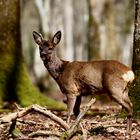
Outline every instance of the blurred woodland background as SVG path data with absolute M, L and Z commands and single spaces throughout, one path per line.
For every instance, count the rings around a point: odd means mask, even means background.
M 0 115 L 13 110 L 20 111 L 19 106 L 23 107 L 35 104 L 46 107 L 53 110 L 59 114 L 62 110 L 62 115 L 66 116 L 66 97 L 61 92 L 56 83 L 49 74 L 42 61 L 39 54 L 39 47 L 34 43 L 32 31 L 40 32 L 47 40 L 50 36 L 55 34 L 60 29 L 62 33 L 62 37 L 60 42 L 56 49 L 58 56 L 65 60 L 72 61 L 76 60 L 81 61 L 108 59 L 118 60 L 123 63 L 131 67 L 131 64 L 135 75 L 135 79 L 130 88 L 129 96 L 133 104 L 133 118 L 140 118 L 140 0 L 0 0 Z M 100 125 L 102 126 L 102 122 L 99 118 L 99 113 L 103 118 L 105 114 L 117 115 L 121 108 L 108 97 L 100 94 L 100 96 L 96 96 L 96 103 L 91 108 L 94 113 L 89 115 L 97 116 L 96 122 L 101 121 Z M 6 130 L 9 132 L 3 131 L 3 123 L 1 122 L 0 134 L 6 132 L 4 139 L 13 136 L 12 132 L 16 124 L 15 121 L 18 117 L 19 111 L 16 115 L 16 119 L 10 118 L 13 124 L 9 123 L 11 127 Z M 139 123 L 134 122 L 133 129 L 135 129 L 133 134 L 135 135 L 139 129 Z M 52 125 L 49 120 L 50 126 L 43 122 L 46 128 L 53 129 Z M 109 135 L 119 135 L 115 128 Z M 87 97 L 81 102 L 86 104 L 89 100 L 90 97 Z M 119 114 L 124 117 L 127 114 L 123 111 Z M 29 126 L 27 128 L 29 132 L 35 132 Z M 110 121 L 110 117 L 106 116 L 105 122 Z M 117 123 L 116 119 L 110 124 Z M 27 120 L 30 120 L 30 116 L 27 116 Z M 98 129 L 98 131 L 104 131 L 104 129 Z M 117 126 L 119 131 L 123 130 Z M 111 139 L 118 139 L 115 137 L 111 137 Z M 22 137 L 21 132 L 18 137 Z M 90 126 L 85 123 L 86 127 Z M 118 122 L 119 126 L 122 123 Z M 94 125 L 93 120 L 92 121 L 92 125 Z M 123 123 L 127 123 L 124 120 Z
M 135 52 L 133 45 L 133 39 L 135 15 L 134 1 L 132 0 L 60 0 L 0 0 L 0 108 L 6 107 L 10 104 L 16 101 L 18 103 L 22 106 L 27 106 L 33 104 L 37 104 L 57 109 L 67 108 L 62 101 L 65 100 L 65 96 L 61 93 L 56 83 L 48 73 L 41 60 L 39 54 L 39 49 L 33 39 L 32 33 L 34 30 L 41 33 L 47 39 L 53 34 L 60 30 L 62 31 L 62 38 L 59 45 L 56 49 L 59 57 L 65 60 L 73 61 L 76 60 L 83 61 L 99 59 L 111 59 L 118 60 L 123 63 L 130 66 L 132 65 L 133 52 L 138 54 L 137 61 L 136 70 L 139 70 L 139 47 Z M 136 84 L 137 92 L 133 91 L 131 97 L 134 98 L 134 103 L 138 104 L 139 98 L 139 88 L 137 88 L 139 84 L 139 78 L 137 78 L 138 84 Z M 104 102 L 104 99 L 101 95 L 99 98 Z M 137 28 L 136 31 L 137 35 L 139 35 L 139 31 Z M 135 46 L 139 46 L 139 41 L 138 42 Z M 57 101 L 61 101 L 58 105 Z M 135 92 L 137 95 L 133 96 Z M 135 39 L 139 39 L 139 37 Z
M 62 59 L 69 60 L 82 60 L 107 59 L 113 59 L 118 60 L 122 62 L 127 65 L 131 66 L 132 58 L 132 54 L 134 23 L 134 0 L 64 0 L 21 0 L 21 33 L 23 53 L 30 76 L 34 84 L 37 85 L 40 90 L 48 94 L 48 96 L 57 96 L 56 91 L 58 91 L 58 88 L 55 83 L 50 77 L 41 60 L 39 54 L 39 50 L 36 46 L 33 40 L 32 35 L 32 30 L 38 31 L 44 35 L 46 39 L 52 34 L 60 30 L 62 31 L 62 39 L 59 46 L 57 48 L 57 53 Z

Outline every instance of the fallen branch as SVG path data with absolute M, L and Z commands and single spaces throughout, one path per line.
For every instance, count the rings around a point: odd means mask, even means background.
M 70 128 L 69 125 L 67 123 L 57 116 L 50 111 L 48 110 L 44 107 L 42 107 L 38 105 L 32 105 L 28 107 L 24 108 L 21 108 L 16 105 L 17 107 L 17 111 L 13 113 L 9 113 L 9 114 L 4 116 L 0 118 L 0 125 L 2 125 L 6 123 L 10 124 L 11 127 L 10 128 L 9 134 L 11 134 L 11 133 L 14 129 L 17 121 L 22 122 L 22 121 L 18 119 L 26 115 L 31 111 L 35 111 L 44 115 L 50 118 L 59 124 L 65 129 L 67 134 L 68 134 L 66 138 L 66 140 L 67 140 L 73 136 L 78 130 L 79 129 L 77 129 L 81 120 L 89 109 L 90 109 L 91 105 L 95 102 L 96 99 L 91 99 L 91 100 L 84 108 L 83 106 L 83 111 L 81 111 L 76 120 L 72 125 Z M 59 137 L 60 135 L 61 134 L 57 134 L 49 131 L 36 131 L 38 132 L 34 132 L 28 135 L 30 137 L 38 136 L 43 135 L 43 136 L 45 135 L 46 136 L 51 135 Z M 84 131 L 83 127 L 81 130 Z M 29 123 L 33 123 L 35 122 L 31 122 Z M 85 132 L 82 133 L 85 134 Z M 85 137 L 84 139 L 86 139 Z
M 69 126 L 67 123 L 60 118 L 58 117 L 50 111 L 45 108 L 35 104 L 36 105 L 32 105 L 28 107 L 20 109 L 21 110 L 13 113 L 11 113 L 9 114 L 4 116 L 1 118 L 0 119 L 0 124 L 5 123 L 6 123 L 13 122 L 11 121 L 18 119 L 16 118 L 20 118 L 26 115 L 31 111 L 33 110 L 42 114 L 49 117 L 50 118 L 58 123 L 66 130 L 68 130 Z
M 69 125 L 59 117 L 54 114 L 50 111 L 45 108 L 42 107 L 38 105 L 33 105 L 32 108 L 36 111 L 43 114 L 44 115 L 49 117 L 53 120 L 60 124 L 65 130 L 68 130 L 69 129 Z
M 7 132 L 4 131 L 4 135 L 2 135 L 2 138 L 6 137 L 12 134 L 12 131 L 15 129 L 16 123 L 18 120 L 18 118 L 20 118 L 26 115 L 31 111 L 33 110 L 42 114 L 50 118 L 59 124 L 66 130 L 70 129 L 69 128 L 69 125 L 64 121 L 60 118 L 58 117 L 50 111 L 45 108 L 38 105 L 31 105 L 31 106 L 24 108 L 16 108 L 19 109 L 17 112 L 7 114 L 0 118 L 0 130 L 3 132 L 5 124 L 9 125 L 8 126 L 8 129 L 6 130 Z
M 41 122 L 37 122 L 29 120 L 25 120 L 21 119 L 18 118 L 17 121 L 18 123 L 23 124 L 33 125 L 37 125 L 42 124 Z
M 24 116 L 28 114 L 30 110 L 31 111 L 32 110 L 32 106 L 28 106 L 30 107 L 23 108 L 21 111 L 13 112 L 15 113 L 10 113 L 6 115 L 4 115 L 4 116 L 0 118 L 0 124 L 4 123 L 8 123 L 12 121 L 12 120 L 16 120 L 16 119 Z
M 84 116 L 86 113 L 90 108 L 93 103 L 95 103 L 96 99 L 94 98 L 92 98 L 88 104 L 83 107 L 83 111 L 81 111 L 76 120 L 74 123 L 74 124 L 71 125 L 70 129 L 69 129 L 62 135 L 62 139 L 69 140 L 77 131 L 78 126 L 81 120 Z

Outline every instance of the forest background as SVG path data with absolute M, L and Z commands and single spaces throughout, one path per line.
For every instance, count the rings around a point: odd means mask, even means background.
M 134 22 L 134 2 L 131 0 L 126 1 L 126 0 L 67 0 L 64 1 L 60 0 L 21 0 L 21 33 L 23 53 L 28 70 L 30 74 L 30 77 L 35 85 L 37 85 L 41 91 L 47 93 L 47 95 L 52 97 L 61 99 L 62 95 L 57 96 L 56 91 L 59 91 L 54 81 L 50 77 L 41 60 L 39 55 L 39 51 L 34 42 L 32 36 L 32 31 L 35 30 L 43 34 L 46 39 L 52 34 L 60 30 L 62 31 L 62 39 L 59 46 L 57 48 L 57 53 L 60 58 L 71 61 L 76 60 L 82 61 L 100 59 L 113 59 L 118 60 L 123 63 L 127 65 L 131 66 L 132 61 L 132 57 Z
M 0 53 L 1 55 L 0 60 L 1 66 L 0 77 L 0 105 L 3 106 L 3 99 L 9 102 L 17 101 L 20 105 L 25 106 L 35 103 L 38 103 L 45 106 L 58 107 L 52 100 L 48 101 L 43 94 L 56 100 L 61 102 L 65 101 L 65 96 L 60 91 L 57 85 L 47 72 L 39 56 L 39 50 L 33 40 L 32 33 L 34 30 L 41 33 L 47 38 L 59 30 L 62 30 L 62 39 L 57 49 L 57 53 L 60 58 L 71 61 L 76 60 L 81 61 L 103 59 L 111 59 L 118 60 L 127 65 L 131 66 L 132 62 L 134 22 L 135 17 L 134 12 L 134 1 L 128 0 L 129 1 L 121 0 L 103 0 L 99 1 L 95 0 L 64 0 L 66 1 L 58 0 L 16 0 L 10 1 L 0 1 L 1 13 L 1 20 L 0 24 L 1 36 L 0 43 L 1 49 Z M 32 84 L 32 83 L 43 93 L 42 96 L 40 93 Z M 104 99 L 101 96 L 97 98 Z
M 60 43 L 56 50 L 59 57 L 65 60 L 73 61 L 75 60 L 82 61 L 108 59 L 118 60 L 123 63 L 131 67 L 131 64 L 135 75 L 135 80 L 132 85 L 129 92 L 130 98 L 133 104 L 134 111 L 133 115 L 135 119 L 140 116 L 140 54 L 140 4 L 139 0 L 132 1 L 132 0 L 76 0 L 14 0 L 0 0 L 0 113 L 3 114 L 10 109 L 20 109 L 17 104 L 23 107 L 35 104 L 43 106 L 47 106 L 47 108 L 55 110 L 66 110 L 66 98 L 60 91 L 56 83 L 48 73 L 41 60 L 39 54 L 39 49 L 33 40 L 32 33 L 34 30 L 41 33 L 47 39 L 59 30 L 62 32 L 62 38 Z M 95 113 L 94 115 L 98 117 L 99 111 L 104 110 L 103 114 L 111 114 L 120 111 L 121 107 L 117 105 L 108 98 L 103 95 L 97 97 L 96 103 L 92 107 Z M 134 132 L 139 132 L 139 121 L 138 119 L 136 130 Z M 84 98 L 85 103 L 89 102 L 89 98 Z M 66 112 L 61 111 L 62 115 L 66 116 Z M 126 115 L 123 111 L 120 115 Z M 124 130 L 123 132 L 121 136 L 124 136 Z

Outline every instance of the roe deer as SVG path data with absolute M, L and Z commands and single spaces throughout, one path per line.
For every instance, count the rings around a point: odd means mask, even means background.
M 128 113 L 127 120 L 127 133 L 130 134 L 131 132 L 132 120 L 132 112 L 133 114 L 132 104 L 128 96 L 128 86 L 134 79 L 134 74 L 130 68 L 119 62 L 114 60 L 91 61 L 84 62 L 76 61 L 71 62 L 60 59 L 56 54 L 55 48 L 60 41 L 61 39 L 61 32 L 59 31 L 50 39 L 49 40 L 45 40 L 42 36 L 42 35 L 34 31 L 33 30 L 33 35 L 35 42 L 39 45 L 40 55 L 40 56 L 43 61 L 45 66 L 50 74 L 55 80 L 58 84 L 63 94 L 64 93 L 65 94 L 67 98 L 67 102 L 68 116 L 67 122 L 69 122 L 73 111 L 76 117 L 79 113 L 79 110 L 81 102 L 81 97 L 82 95 L 86 95 L 103 92 L 107 93 L 107 95 L 111 97 L 118 103 L 124 107 Z

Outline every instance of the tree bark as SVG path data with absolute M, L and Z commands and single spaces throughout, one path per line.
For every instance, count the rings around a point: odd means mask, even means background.
M 94 1 L 88 0 L 87 0 L 88 8 L 89 19 L 88 24 L 88 35 L 87 33 L 88 39 L 88 45 L 87 43 L 88 49 L 88 60 L 97 59 L 95 58 L 100 58 L 99 48 L 100 44 L 99 31 L 99 24 L 96 20 L 93 14 L 93 6 L 95 6 L 91 3 Z
M 19 0 L 1 0 L 0 3 L 0 102 L 1 108 L 3 104 L 3 100 L 13 101 L 17 101 L 20 105 L 25 106 L 33 104 L 38 104 L 46 106 L 57 109 L 63 109 L 65 108 L 64 104 L 60 103 L 46 97 L 39 92 L 34 86 L 31 82 L 28 76 L 28 75 L 24 62 L 22 54 L 22 51 L 20 37 L 20 13 Z
M 63 8 L 64 12 L 63 10 L 64 14 L 64 25 L 65 23 L 64 29 L 65 33 L 64 31 L 65 41 L 65 47 L 66 45 L 65 52 L 65 59 L 68 60 L 73 61 L 74 59 L 74 55 L 73 40 L 73 6 L 72 4 L 73 0 L 65 0 L 64 3 Z
M 113 1 L 111 0 L 106 0 L 104 7 L 104 11 L 103 11 L 105 15 L 104 14 L 105 18 L 104 16 L 106 31 L 106 41 L 107 39 L 106 44 L 106 59 L 118 59 L 117 49 L 118 49 L 116 45 L 115 38 L 116 34 L 115 33 L 115 19 L 114 8 Z
M 140 116 L 140 0 L 135 0 L 135 24 L 134 35 L 133 50 L 133 57 L 132 68 L 135 74 L 135 80 L 133 84 L 133 85 L 130 90 L 130 94 L 134 107 L 134 116 L 136 117 Z
M 76 60 L 81 61 L 86 59 L 87 57 L 87 50 L 86 46 L 87 42 L 86 39 L 87 41 L 87 36 L 85 35 L 87 35 L 88 19 L 84 18 L 87 16 L 88 12 L 87 6 L 87 1 L 83 0 L 74 0 L 73 3 L 73 10 L 74 8 L 73 13 L 74 13 L 73 16 L 73 36 L 74 52 L 74 60 Z

